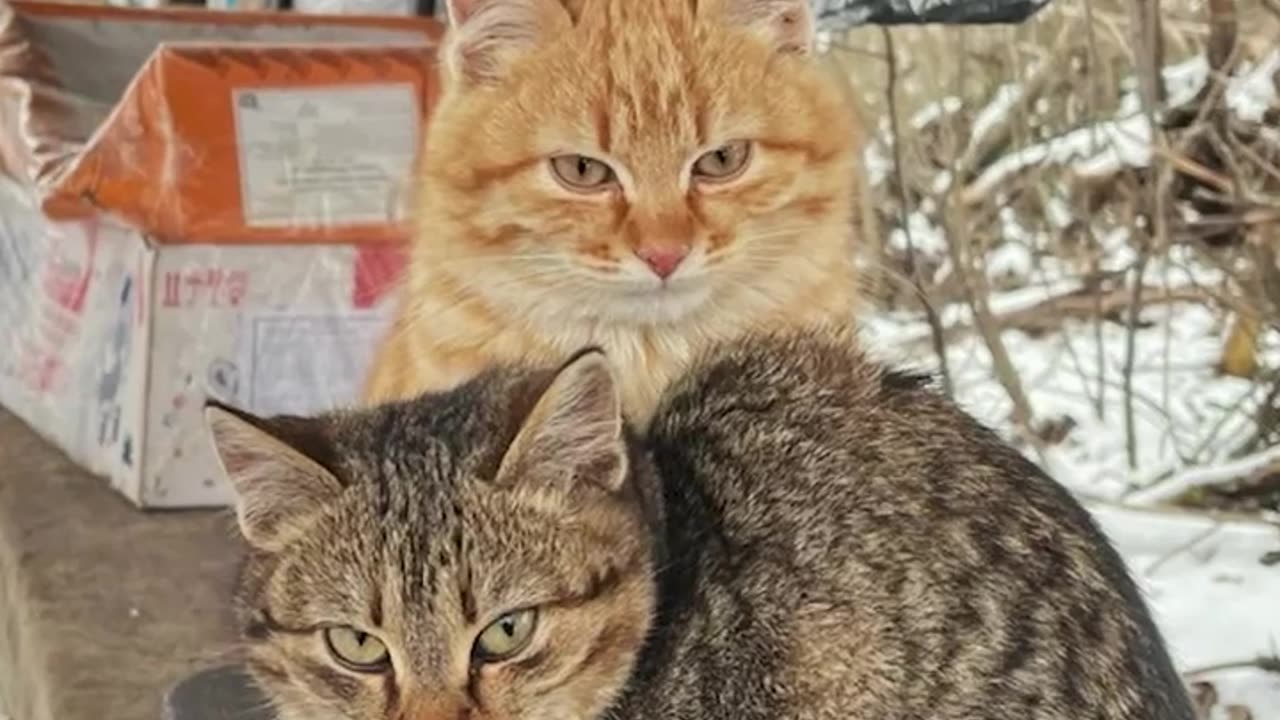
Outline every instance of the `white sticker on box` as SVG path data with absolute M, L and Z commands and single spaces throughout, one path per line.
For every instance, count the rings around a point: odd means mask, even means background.
M 241 184 L 241 204 L 246 225 L 253 227 L 327 226 L 398 222 L 404 214 L 404 194 L 409 187 L 419 140 L 421 110 L 413 87 L 409 82 L 341 87 L 272 89 L 240 88 L 233 91 Z
M 248 343 L 242 348 L 249 356 L 241 367 L 249 367 L 248 409 L 261 414 L 312 414 L 351 403 L 358 398 L 373 351 L 385 330 L 387 323 L 384 317 L 321 315 L 264 315 L 249 319 Z

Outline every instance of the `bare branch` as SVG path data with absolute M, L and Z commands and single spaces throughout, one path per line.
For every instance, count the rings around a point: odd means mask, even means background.
M 1167 94 L 1161 71 L 1164 66 L 1164 43 L 1161 22 L 1160 0 L 1130 0 L 1131 30 L 1134 35 L 1134 45 L 1137 50 L 1137 71 L 1140 95 L 1145 105 L 1152 108 L 1162 106 Z
M 896 95 L 898 71 L 897 55 L 890 29 L 882 27 L 887 63 L 887 80 L 886 99 L 892 135 L 892 146 L 894 167 L 899 203 L 900 222 L 907 245 L 908 277 L 914 291 L 921 303 L 931 330 L 934 352 L 938 359 L 939 369 L 944 390 L 947 395 L 953 395 L 954 390 L 951 378 L 943 333 L 942 323 L 922 282 L 916 256 L 915 245 L 910 222 L 910 202 L 906 187 L 905 172 L 901 148 L 904 141 L 898 116 Z
M 1170 476 L 1154 484 L 1127 494 L 1124 498 L 1126 504 L 1144 506 L 1172 502 L 1192 490 L 1198 488 L 1220 486 L 1243 482 L 1255 481 L 1262 476 L 1280 471 L 1280 446 L 1275 446 L 1219 465 L 1193 468 Z
M 1258 669 L 1270 673 L 1280 674 L 1280 657 L 1274 656 L 1260 656 L 1252 659 L 1234 661 L 1194 668 L 1184 672 L 1184 676 L 1195 677 L 1227 670 L 1240 669 Z
M 1137 443 L 1135 419 L 1133 405 L 1133 374 L 1136 357 L 1136 335 L 1141 314 L 1146 268 L 1151 256 L 1150 242 L 1144 240 L 1139 250 L 1139 255 L 1134 265 L 1133 272 L 1132 295 L 1129 303 L 1124 362 L 1122 369 L 1123 398 L 1123 409 L 1127 458 L 1130 469 L 1137 469 Z

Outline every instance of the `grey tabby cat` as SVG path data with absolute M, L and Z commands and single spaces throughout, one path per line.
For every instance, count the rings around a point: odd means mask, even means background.
M 453 391 L 380 408 L 318 417 L 258 419 L 217 405 L 207 411 L 216 445 L 237 494 L 239 525 L 252 548 L 240 592 L 251 668 L 284 720 L 626 720 L 643 718 L 693 720 L 1193 720 L 1189 699 L 1127 570 L 1087 514 L 1063 489 L 917 377 L 885 370 L 830 335 L 796 333 L 720 347 L 668 394 L 643 445 L 632 438 L 621 415 L 616 378 L 601 353 L 585 351 L 557 372 L 494 370 Z

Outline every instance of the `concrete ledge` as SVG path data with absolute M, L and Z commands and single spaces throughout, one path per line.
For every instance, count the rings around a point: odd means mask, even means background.
M 165 691 L 198 669 L 225 663 L 232 654 L 234 633 L 229 600 L 241 549 L 231 515 L 225 511 L 142 513 L 111 491 L 104 481 L 87 475 L 9 414 L 0 409 L 0 714 L 6 712 L 15 720 L 154 720 L 161 716 Z

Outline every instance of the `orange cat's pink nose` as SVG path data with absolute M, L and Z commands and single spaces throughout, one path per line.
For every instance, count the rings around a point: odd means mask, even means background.
M 643 245 L 635 250 L 635 254 L 648 265 L 659 278 L 666 279 L 675 271 L 688 254 L 688 249 L 680 245 Z

